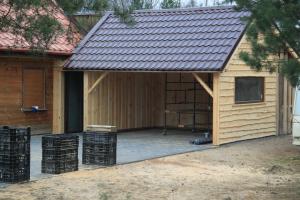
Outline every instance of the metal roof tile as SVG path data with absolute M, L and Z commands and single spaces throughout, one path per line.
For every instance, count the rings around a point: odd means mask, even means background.
M 84 43 L 78 47 L 70 61 L 65 67 L 67 69 L 85 69 L 108 70 L 126 70 L 161 71 L 216 71 L 221 70 L 237 42 L 242 35 L 246 26 L 239 17 L 250 15 L 246 12 L 236 12 L 233 7 L 212 7 L 210 8 L 197 8 L 169 10 L 147 11 L 136 11 L 132 14 L 136 22 L 135 26 L 128 26 L 120 22 L 118 18 L 111 13 L 91 32 Z

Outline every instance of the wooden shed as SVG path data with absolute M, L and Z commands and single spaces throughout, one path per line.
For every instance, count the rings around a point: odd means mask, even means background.
M 149 128 L 155 127 L 165 131 L 171 128 L 188 129 L 195 132 L 200 131 L 211 131 L 213 135 L 213 144 L 217 145 L 242 140 L 262 137 L 291 132 L 290 109 L 292 102 L 292 90 L 287 81 L 277 73 L 270 73 L 266 71 L 257 72 L 245 64 L 239 57 L 240 51 L 250 51 L 251 47 L 245 36 L 246 25 L 241 21 L 241 17 L 250 15 L 246 12 L 236 12 L 232 6 L 222 7 L 196 8 L 183 9 L 135 11 L 132 15 L 135 21 L 134 25 L 127 25 L 120 22 L 119 18 L 112 13 L 107 13 L 95 26 L 80 44 L 69 61 L 65 66 L 65 76 L 69 78 L 65 85 L 60 85 L 56 90 L 61 91 L 57 102 L 66 102 L 59 112 L 59 119 L 63 118 L 64 114 L 75 124 L 81 124 L 85 131 L 89 124 L 116 126 L 118 130 L 129 130 Z M 57 121 L 58 125 L 54 131 L 60 132 L 71 124 Z M 66 92 L 67 99 L 63 99 L 63 87 L 77 92 Z M 269 57 L 276 62 L 279 55 Z M 293 56 L 291 52 L 279 56 Z M 83 115 L 79 115 L 81 109 L 83 107 Z M 72 104 L 75 98 L 78 104 Z M 81 131 L 78 125 L 76 131 Z
M 69 42 L 66 34 L 61 36 L 55 40 L 43 54 L 39 54 L 33 53 L 30 45 L 25 39 L 8 32 L 0 32 L 0 78 L 1 82 L 0 87 L 0 125 L 23 126 L 32 126 L 32 134 L 52 133 L 52 125 L 53 113 L 56 117 L 55 111 L 57 108 L 53 106 L 53 84 L 57 82 L 60 77 L 61 70 L 65 62 L 70 56 L 80 38 L 78 34 L 74 33 L 73 42 Z M 67 29 L 70 22 L 62 12 L 56 12 L 55 16 Z M 7 12 L 6 8 L 2 4 L 1 12 Z

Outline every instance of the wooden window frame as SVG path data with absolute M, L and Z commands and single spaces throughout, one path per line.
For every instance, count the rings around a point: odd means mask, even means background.
M 234 100 L 235 104 L 246 104 L 261 103 L 265 102 L 265 77 L 255 76 L 237 76 L 239 77 L 235 77 L 234 88 L 235 89 L 234 94 Z M 262 82 L 262 96 L 261 100 L 256 100 L 242 101 L 238 101 L 236 100 L 237 84 L 237 79 L 239 79 L 240 78 L 256 78 L 261 80 Z
M 46 101 L 47 89 L 47 83 L 46 79 L 47 75 L 47 70 L 45 68 L 39 67 L 22 67 L 22 106 L 21 104 L 22 111 L 32 111 L 32 108 L 30 107 L 24 107 L 24 71 L 27 70 L 42 70 L 43 72 L 43 80 L 44 90 L 43 107 L 39 108 L 39 111 L 47 111 Z

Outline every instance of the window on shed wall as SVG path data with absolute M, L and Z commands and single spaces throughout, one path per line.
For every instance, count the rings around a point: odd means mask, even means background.
M 239 104 L 244 103 L 248 103 L 263 102 L 264 100 L 264 78 L 262 77 L 236 77 L 235 80 L 235 103 Z
M 45 101 L 45 93 L 46 95 L 45 86 L 46 85 L 45 78 L 45 70 L 42 68 L 35 68 L 25 69 L 27 68 L 23 69 L 23 92 L 22 107 L 25 108 L 30 108 L 33 106 L 38 106 L 40 110 L 41 109 L 45 109 L 46 108 Z
M 294 115 L 296 116 L 300 116 L 300 86 L 298 86 L 296 90 L 295 101 Z

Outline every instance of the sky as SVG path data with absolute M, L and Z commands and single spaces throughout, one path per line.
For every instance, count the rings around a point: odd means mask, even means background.
M 225 1 L 226 0 L 194 0 L 195 2 L 195 6 L 193 7 L 200 7 L 213 6 L 217 6 L 221 4 L 221 3 Z M 154 9 L 159 9 L 160 7 L 160 3 L 164 0 L 153 0 L 154 4 Z M 191 0 L 180 0 L 181 2 L 181 7 L 186 7 L 190 4 Z M 87 11 L 84 8 L 82 11 L 78 12 L 79 14 L 84 13 L 86 14 Z M 223 5 L 225 5 L 224 3 Z
M 196 6 L 214 6 L 219 4 L 217 3 L 221 3 L 225 0 L 193 0 L 196 2 Z M 192 1 L 190 0 L 181 0 L 182 7 L 184 7 Z M 158 1 L 161 2 L 161 0 Z

